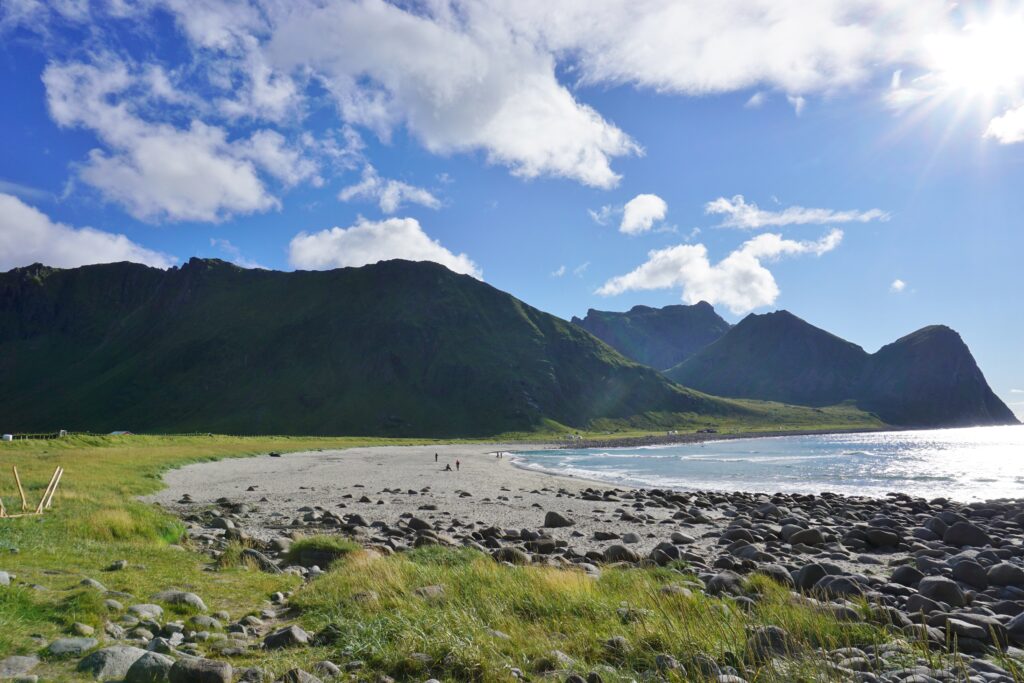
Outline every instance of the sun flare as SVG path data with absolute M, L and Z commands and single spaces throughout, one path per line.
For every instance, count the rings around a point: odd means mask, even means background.
M 927 42 L 926 48 L 935 73 L 947 87 L 968 95 L 990 97 L 1016 93 L 1024 81 L 1024 17 L 1019 13 L 1014 15 L 994 14 L 982 20 L 967 22 L 959 33 L 934 36 Z

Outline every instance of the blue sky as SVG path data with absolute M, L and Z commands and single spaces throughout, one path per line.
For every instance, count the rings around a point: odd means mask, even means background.
M 709 299 L 728 320 L 782 307 L 871 351 L 926 324 L 946 323 L 963 334 L 996 392 L 1024 415 L 1024 370 L 1018 360 L 1024 322 L 1019 265 L 1024 239 L 1024 25 L 1020 3 L 950 4 L 933 0 L 702 2 L 460 2 L 148 0 L 139 3 L 4 0 L 0 6 L 3 153 L 0 157 L 0 270 L 40 261 L 60 266 L 128 259 L 168 268 L 198 254 L 273 269 L 340 267 L 397 257 L 434 260 L 472 275 L 558 316 Z

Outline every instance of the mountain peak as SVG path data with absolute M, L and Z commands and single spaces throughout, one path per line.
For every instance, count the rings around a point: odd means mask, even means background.
M 624 355 L 646 365 L 659 369 L 672 367 L 721 337 L 730 327 L 706 301 L 691 305 L 669 305 L 660 309 L 638 304 L 626 312 L 614 312 L 589 309 L 584 319 L 573 317 L 572 322 L 587 330 Z

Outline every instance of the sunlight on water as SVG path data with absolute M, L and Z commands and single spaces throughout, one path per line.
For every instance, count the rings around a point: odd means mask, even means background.
M 818 493 L 825 491 L 857 495 L 881 496 L 891 491 L 932 498 L 940 496 L 960 500 L 1024 497 L 1024 427 L 1012 426 L 834 435 L 799 436 L 733 440 L 693 444 L 614 449 L 567 449 L 516 453 L 517 466 L 623 485 L 666 488 Z

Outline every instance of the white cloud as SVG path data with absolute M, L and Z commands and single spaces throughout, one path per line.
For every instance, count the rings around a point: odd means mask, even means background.
M 550 274 L 553 277 L 559 278 L 564 276 L 566 272 L 566 265 L 562 265 Z
M 289 262 L 296 268 L 313 270 L 366 265 L 389 259 L 402 259 L 416 261 L 432 261 L 443 265 L 454 271 L 482 279 L 482 270 L 465 254 L 454 254 L 424 232 L 418 221 L 412 218 L 392 218 L 377 222 L 360 218 L 353 226 L 346 228 L 336 227 L 311 234 L 303 232 L 292 238 L 289 247 Z
M 613 216 L 619 213 L 621 213 L 622 209 L 611 205 L 604 205 L 597 210 L 589 209 L 587 210 L 589 215 L 593 221 L 600 225 L 607 225 Z
M 310 170 L 286 152 L 279 134 L 258 130 L 249 140 L 229 141 L 227 130 L 193 119 L 187 128 L 144 120 L 133 110 L 145 102 L 135 91 L 141 81 L 123 62 L 108 57 L 97 63 L 49 64 L 43 75 L 51 117 L 61 126 L 93 129 L 110 150 L 93 149 L 78 170 L 79 176 L 109 199 L 123 205 L 132 215 L 144 220 L 186 220 L 217 221 L 233 213 L 263 211 L 279 206 L 279 201 L 267 190 L 257 171 L 257 164 L 287 181 L 311 176 Z
M 788 95 L 787 100 L 794 109 L 796 116 L 800 116 L 803 112 L 806 106 L 806 99 L 802 96 L 798 96 Z
M 1000 116 L 993 118 L 986 129 L 985 137 L 995 139 L 1004 144 L 1024 142 L 1024 105 L 1010 110 Z
M 36 200 L 44 200 L 53 197 L 52 193 L 45 190 L 24 184 L 0 179 L 0 193 L 15 195 L 25 199 Z
M 640 152 L 631 138 L 574 97 L 555 77 L 556 58 L 539 43 L 526 38 L 496 12 L 482 6 L 438 3 L 418 7 L 419 13 L 377 0 L 321 5 L 300 3 L 275 26 L 266 51 L 273 66 L 281 70 L 310 69 L 334 97 L 343 120 L 367 127 L 386 139 L 397 125 L 403 125 L 434 154 L 483 150 L 491 162 L 508 166 L 515 175 L 530 178 L 545 175 L 564 177 L 597 187 L 613 187 L 619 179 L 609 166 L 614 157 Z
M 620 226 L 620 232 L 628 234 L 637 234 L 649 231 L 656 222 L 664 220 L 668 208 L 666 201 L 654 194 L 639 194 L 625 204 L 623 211 L 623 216 Z
M 442 203 L 428 190 L 396 180 L 381 177 L 372 165 L 367 164 L 363 169 L 362 178 L 359 183 L 344 188 L 338 193 L 338 198 L 342 201 L 350 201 L 354 199 L 376 200 L 384 213 L 392 214 L 399 210 L 405 203 L 419 204 L 428 208 L 439 209 Z
M 682 301 L 692 304 L 704 300 L 714 304 L 722 304 L 734 313 L 739 314 L 774 303 L 780 292 L 774 276 L 763 264 L 782 257 L 807 254 L 819 256 L 836 248 L 842 240 L 842 230 L 834 229 L 817 241 L 797 241 L 783 239 L 781 235 L 769 233 L 762 234 L 749 240 L 716 264 L 710 262 L 705 244 L 683 244 L 649 252 L 647 261 L 631 272 L 608 280 L 596 293 L 603 295 L 615 295 L 628 291 L 682 287 Z
M 575 267 L 572 272 L 574 276 L 578 277 L 582 277 L 588 269 L 590 265 L 589 260 Z
M 839 211 L 830 209 L 793 206 L 780 211 L 761 210 L 754 202 L 747 203 L 743 195 L 736 195 L 731 198 L 720 197 L 705 204 L 705 213 L 711 215 L 722 215 L 726 216 L 720 226 L 748 229 L 756 229 L 771 226 L 775 227 L 791 225 L 819 225 L 829 223 L 839 223 L 885 221 L 889 219 L 889 214 L 879 209 L 872 209 L 864 211 L 854 210 Z
M 747 108 L 754 109 L 759 108 L 768 100 L 768 94 L 763 91 L 759 91 L 750 96 L 750 98 L 745 102 L 744 106 Z
M 894 293 L 900 293 L 904 291 L 906 287 L 906 282 L 900 279 L 895 279 L 890 285 L 890 291 Z
M 173 257 L 141 246 L 123 235 L 106 232 L 87 227 L 77 228 L 53 221 L 45 214 L 12 195 L 0 193 L 0 271 L 37 262 L 56 267 L 75 267 L 88 264 L 130 261 L 167 269 L 177 261 Z

